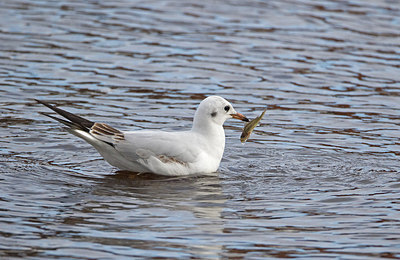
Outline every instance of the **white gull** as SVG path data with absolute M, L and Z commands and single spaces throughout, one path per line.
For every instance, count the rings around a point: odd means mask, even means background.
M 223 127 L 224 122 L 231 117 L 245 121 L 249 121 L 246 117 L 236 111 L 228 101 L 218 96 L 210 96 L 203 100 L 196 110 L 191 130 L 174 132 L 148 130 L 132 131 L 121 131 L 104 123 L 96 123 L 51 105 L 44 101 L 36 100 L 65 118 L 64 119 L 45 113 L 41 113 L 66 125 L 69 132 L 83 139 L 97 149 L 108 163 L 120 169 L 140 173 L 146 172 L 169 176 L 178 176 L 194 174 L 206 174 L 216 172 L 221 162 L 225 146 L 225 133 Z

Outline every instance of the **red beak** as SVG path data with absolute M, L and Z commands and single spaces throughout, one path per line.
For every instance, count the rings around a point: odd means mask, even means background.
M 232 118 L 238 119 L 242 121 L 249 122 L 249 119 L 242 114 L 241 113 L 238 113 L 234 114 L 229 114 L 233 117 Z

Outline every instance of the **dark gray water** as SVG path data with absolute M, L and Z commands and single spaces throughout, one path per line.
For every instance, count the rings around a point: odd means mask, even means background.
M 400 3 L 396 1 L 355 0 L 351 1 L 131 1 L 45 1 L 7 0 L 0 4 L 0 258 L 30 258 L 103 259 L 136 257 L 151 258 L 255 259 L 260 258 L 324 258 L 357 259 L 400 258 Z M 95 121 L 109 123 L 122 130 L 145 128 L 175 130 L 190 128 L 195 107 L 205 96 L 217 94 L 234 103 L 235 109 L 253 119 L 268 105 L 269 109 L 262 122 L 245 145 L 240 144 L 241 122 L 226 122 L 227 145 L 218 175 L 183 178 L 164 178 L 119 172 L 104 162 L 93 148 L 65 131 L 56 123 L 37 113 L 46 109 L 33 102 L 33 98 L 44 99 Z

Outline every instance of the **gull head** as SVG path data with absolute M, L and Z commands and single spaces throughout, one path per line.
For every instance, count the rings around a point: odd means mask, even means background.
M 233 118 L 241 120 L 247 122 L 249 121 L 245 116 L 237 112 L 229 102 L 223 98 L 219 96 L 209 96 L 201 102 L 197 109 L 195 114 L 194 125 L 199 124 L 206 124 L 213 123 L 222 126 L 227 119 Z

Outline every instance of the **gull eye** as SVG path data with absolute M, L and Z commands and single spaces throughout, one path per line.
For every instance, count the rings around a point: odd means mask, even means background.
M 228 105 L 224 107 L 224 109 L 227 113 L 230 109 L 230 106 Z

